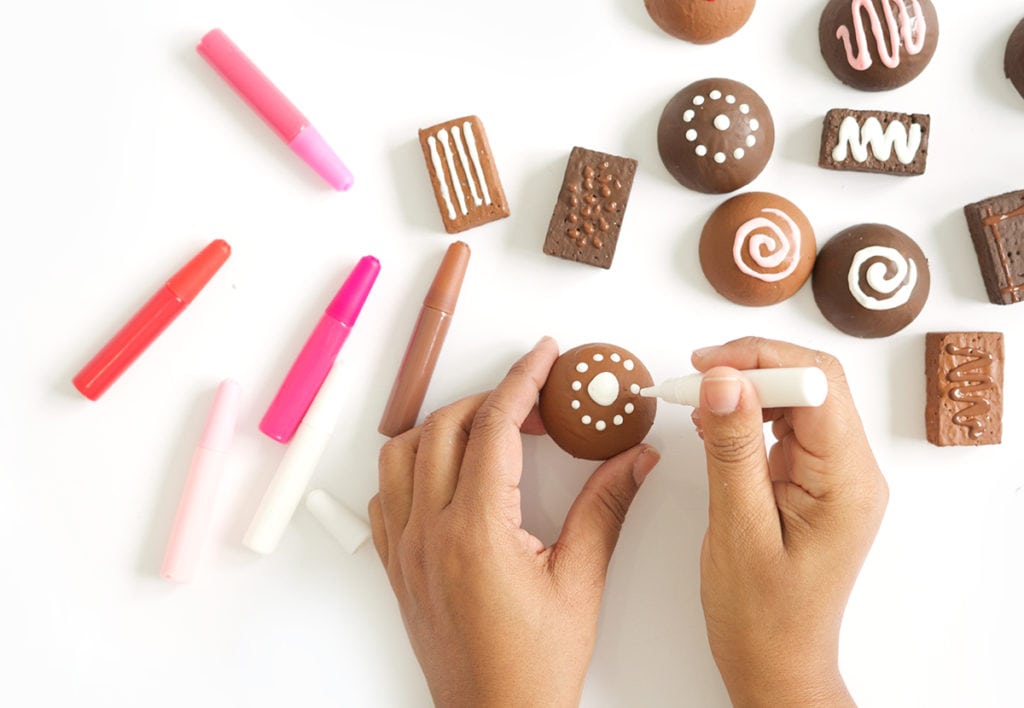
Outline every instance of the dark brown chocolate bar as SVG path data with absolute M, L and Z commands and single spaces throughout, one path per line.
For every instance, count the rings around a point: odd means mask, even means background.
M 632 159 L 574 147 L 570 156 L 560 192 L 552 216 L 543 249 L 546 254 L 608 269 L 611 266 L 638 163 Z
M 939 446 L 991 445 L 1001 443 L 1002 433 L 1004 350 L 1002 333 L 989 332 L 946 332 L 926 334 L 926 377 L 927 381 L 926 428 L 928 441 Z
M 509 216 L 509 209 L 483 125 L 476 116 L 467 116 L 442 123 L 419 131 L 419 137 L 431 182 L 446 231 L 453 234 Z
M 1024 190 L 994 197 L 966 206 L 964 210 L 988 296 L 993 304 L 1007 305 L 1024 301 L 1024 216 Z
M 826 169 L 871 172 L 907 176 L 924 174 L 926 168 L 930 127 L 930 117 L 926 115 L 876 111 L 859 111 L 847 109 L 834 109 L 829 111 L 824 121 L 819 162 L 819 166 Z

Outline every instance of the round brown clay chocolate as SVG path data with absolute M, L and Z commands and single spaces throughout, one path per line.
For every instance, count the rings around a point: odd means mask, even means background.
M 1004 58 L 1004 68 L 1006 76 L 1012 83 L 1018 92 L 1024 97 L 1024 21 L 1021 21 L 1012 33 L 1007 45 Z
M 816 302 L 823 315 L 837 328 L 850 335 L 865 338 L 876 338 L 890 336 L 910 324 L 922 310 L 927 300 L 930 288 L 930 274 L 927 260 L 920 248 L 910 237 L 894 228 L 880 224 L 862 224 L 844 230 L 829 241 L 818 255 L 812 278 L 812 288 Z
M 666 167 L 675 179 L 685 186 L 699 192 L 717 194 L 731 192 L 748 184 L 760 174 L 771 156 L 774 145 L 774 124 L 768 107 L 757 93 L 742 83 L 728 79 L 714 78 L 696 82 L 677 93 L 668 103 L 659 122 L 658 135 L 659 153 Z
M 709 44 L 734 34 L 746 23 L 754 10 L 755 0 L 645 0 L 645 6 L 650 16 L 661 29 L 674 37 L 698 44 Z
M 832 72 L 845 84 L 864 91 L 883 91 L 903 86 L 918 76 L 929 63 L 935 51 L 939 35 L 939 25 L 935 8 L 930 0 L 830 0 L 820 19 L 819 38 L 821 53 Z
M 644 364 L 626 349 L 609 344 L 591 343 L 568 350 L 556 360 L 540 393 L 539 410 L 547 432 L 557 445 L 574 457 L 592 460 L 605 460 L 627 450 L 643 441 L 653 424 L 656 411 L 656 399 L 640 397 L 640 390 L 654 384 Z
M 700 239 L 699 252 L 701 266 L 708 281 L 721 295 L 738 304 L 750 306 L 765 306 L 778 303 L 794 295 L 809 278 L 814 265 L 817 247 L 813 229 L 803 212 L 788 200 L 770 193 L 754 192 L 733 197 L 718 207 L 706 223 Z

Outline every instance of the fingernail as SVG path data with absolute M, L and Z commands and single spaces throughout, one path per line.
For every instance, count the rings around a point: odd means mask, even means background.
M 709 356 L 717 351 L 722 347 L 718 346 L 707 347 L 698 349 L 693 352 L 693 356 L 699 358 L 703 358 Z
M 553 339 L 549 336 L 545 335 L 537 341 L 534 347 L 536 349 Z
M 635 460 L 632 467 L 632 473 L 635 481 L 638 487 L 642 485 L 644 481 L 660 460 L 660 455 L 657 450 L 652 447 L 646 447 Z
M 742 387 L 741 379 L 730 377 L 711 377 L 703 379 L 702 388 L 704 392 L 704 397 L 711 412 L 715 415 L 721 416 L 733 413 L 738 408 Z

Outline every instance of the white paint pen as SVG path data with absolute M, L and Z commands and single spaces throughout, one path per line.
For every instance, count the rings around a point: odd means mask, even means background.
M 757 392 L 763 408 L 817 407 L 823 404 L 828 394 L 828 381 L 824 371 L 815 367 L 774 368 L 751 370 L 741 372 L 752 384 Z M 659 385 L 642 389 L 640 395 L 646 397 L 655 397 L 670 403 L 699 407 L 700 389 L 704 374 L 696 373 L 691 375 L 666 381 Z

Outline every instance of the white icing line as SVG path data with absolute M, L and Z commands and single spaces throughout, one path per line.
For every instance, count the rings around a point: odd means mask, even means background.
M 916 263 L 894 248 L 882 246 L 870 246 L 860 250 L 855 254 L 848 273 L 848 285 L 851 293 L 861 306 L 871 311 L 886 311 L 895 309 L 904 305 L 909 301 L 917 285 L 918 275 Z M 869 265 L 864 276 L 870 288 L 881 294 L 891 296 L 887 299 L 880 300 L 864 292 L 860 284 L 862 268 L 871 258 L 877 258 L 888 262 L 896 267 L 896 273 L 890 278 L 887 274 L 888 268 L 885 262 L 876 262 Z
M 437 149 L 437 139 L 433 136 L 428 136 L 428 143 L 434 172 L 439 184 L 441 195 L 446 205 L 449 220 L 454 220 L 456 216 L 454 205 L 452 202 L 440 156 Z
M 883 130 L 881 122 L 874 116 L 868 117 L 861 126 L 855 116 L 847 116 L 840 125 L 837 144 L 832 153 L 833 161 L 844 162 L 851 153 L 855 162 L 864 163 L 869 159 L 868 148 L 876 159 L 882 162 L 890 161 L 894 150 L 899 161 L 905 165 L 911 164 L 915 159 L 923 141 L 922 126 L 913 122 L 908 132 L 906 125 L 898 119 L 893 121 Z
M 484 173 L 482 167 L 473 129 L 471 122 L 467 121 L 463 124 L 464 133 L 477 176 L 483 195 L 484 203 L 488 205 L 493 204 L 491 198 Z
M 437 135 L 442 144 L 444 150 L 446 162 L 448 167 L 459 204 L 461 213 L 465 216 L 468 212 L 464 193 L 456 172 L 454 161 L 454 155 L 449 140 L 448 131 L 442 128 Z
M 466 176 L 473 201 L 476 206 L 482 206 L 482 201 L 477 190 L 475 181 L 470 170 L 469 162 L 464 145 L 461 132 L 457 125 L 452 127 L 452 134 L 459 156 L 463 171 Z

